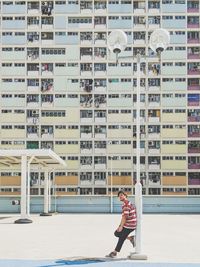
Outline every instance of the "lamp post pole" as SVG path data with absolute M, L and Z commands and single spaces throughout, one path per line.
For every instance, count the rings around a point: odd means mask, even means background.
M 135 202 L 137 210 L 137 220 L 136 239 L 136 248 L 135 252 L 140 254 L 141 250 L 141 227 L 142 207 L 142 186 L 140 180 L 140 82 L 141 78 L 140 63 L 140 54 L 137 54 L 137 89 L 136 93 L 137 97 L 136 106 L 136 175 L 135 194 Z
M 142 250 L 141 246 L 142 242 L 142 213 L 142 185 L 140 179 L 140 89 L 141 73 L 140 69 L 141 61 L 141 55 L 137 53 L 137 89 L 136 93 L 137 97 L 136 102 L 136 174 L 135 195 L 135 202 L 137 214 L 137 218 L 136 239 L 136 245 L 135 252 L 130 254 L 130 258 L 132 259 L 139 260 L 145 260 L 147 259 L 147 255 L 141 254 L 141 250 Z
M 135 201 L 137 212 L 137 218 L 136 241 L 136 249 L 135 253 L 131 253 L 130 257 L 131 259 L 146 260 L 147 256 L 141 254 L 141 246 L 142 214 L 142 185 L 140 181 L 140 78 L 141 80 L 140 74 L 141 56 L 138 52 L 137 57 L 137 90 L 136 113 L 136 173 L 135 196 Z M 168 31 L 164 29 L 157 29 L 151 34 L 149 42 L 151 49 L 158 55 L 165 50 L 168 46 L 170 42 L 170 35 Z M 116 54 L 116 58 L 117 64 L 119 59 L 118 54 L 122 52 L 126 47 L 128 42 L 127 37 L 123 31 L 119 30 L 115 30 L 110 33 L 107 41 L 109 50 Z
M 113 158 L 111 156 L 111 168 L 110 183 L 110 190 L 111 188 L 110 197 L 110 212 L 113 213 L 113 191 L 112 193 L 113 189 L 113 182 L 112 167 L 112 162 Z

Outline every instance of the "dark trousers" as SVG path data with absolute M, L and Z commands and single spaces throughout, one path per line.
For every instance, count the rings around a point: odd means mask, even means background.
M 115 249 L 115 251 L 120 252 L 121 249 L 124 242 L 128 236 L 133 230 L 134 232 L 134 229 L 132 229 L 122 228 L 124 229 L 120 232 L 116 231 L 115 230 L 114 235 L 119 238 L 118 241 L 117 245 Z

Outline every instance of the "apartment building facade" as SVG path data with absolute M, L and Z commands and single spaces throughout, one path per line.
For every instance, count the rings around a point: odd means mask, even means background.
M 141 181 L 144 195 L 200 195 L 200 25 L 199 0 L 110 0 L 23 1 L 13 1 L 0 1 L 1 22 L 0 53 L 0 131 L 0 149 L 19 149 L 50 148 L 60 155 L 67 163 L 67 169 L 55 172 L 52 176 L 52 190 L 58 195 L 109 195 L 112 191 L 114 195 L 120 188 L 124 188 L 129 194 L 134 194 L 134 186 L 136 179 L 136 53 L 149 56 L 141 64 L 140 103 L 141 107 L 140 146 Z M 20 172 L 8 164 L 0 167 L 0 195 L 20 195 Z M 128 46 L 121 55 L 123 57 L 117 65 L 114 57 L 108 49 L 106 41 L 109 33 L 115 29 L 122 29 L 128 36 Z M 151 32 L 161 27 L 170 31 L 171 43 L 159 60 L 149 47 L 148 43 Z M 31 171 L 31 195 L 41 195 L 44 191 L 43 186 L 44 174 L 42 169 Z

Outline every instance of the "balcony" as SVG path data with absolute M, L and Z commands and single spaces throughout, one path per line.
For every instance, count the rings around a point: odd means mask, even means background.
M 188 66 L 188 75 L 200 75 L 200 63 L 189 63 Z
M 199 7 L 188 7 L 187 10 L 188 13 L 199 13 Z
M 31 32 L 27 33 L 27 39 L 28 45 L 29 43 L 34 44 L 38 44 L 39 43 L 40 35 L 38 32 Z
M 97 170 L 105 170 L 106 168 L 106 164 L 102 163 L 95 163 L 94 165 L 94 169 Z
M 143 14 L 145 14 L 146 8 L 145 2 L 143 1 L 134 1 L 133 4 L 133 13 L 138 15 Z M 149 8 L 151 9 L 151 7 L 152 7 L 150 3 L 149 4 Z M 148 9 L 148 13 L 150 11 L 151 13 L 151 10 L 149 10 Z M 130 10 L 132 9 L 131 7 Z
M 85 1 L 81 1 L 80 4 L 80 12 L 81 14 L 85 14 L 92 13 L 93 8 L 92 3 L 93 2 L 89 1 L 83 0 Z
M 38 14 L 40 11 L 39 6 L 39 2 L 28 2 L 27 5 L 27 10 L 28 16 L 30 14 L 31 15 Z
M 197 22 L 195 23 L 187 23 L 187 28 L 191 28 L 191 29 L 195 28 L 199 29 L 200 24 Z
M 187 58 L 190 59 L 200 59 L 200 53 L 188 53 Z
M 200 115 L 196 115 L 198 114 L 194 115 L 188 116 L 188 122 L 200 122 Z
M 106 23 L 106 17 L 95 17 L 94 21 L 94 25 L 95 29 L 106 29 L 107 24 Z
M 104 79 L 95 79 L 94 82 L 94 90 L 95 92 L 99 92 L 101 93 L 106 92 L 107 87 L 106 80 Z
M 200 163 L 188 163 L 188 168 L 191 169 L 200 169 Z M 199 178 L 198 180 L 200 181 Z M 193 179 L 192 178 L 192 180 L 193 180 Z
M 93 53 L 92 48 L 80 48 L 80 56 L 81 60 L 88 61 L 92 61 L 93 55 L 92 57 Z
M 188 81 L 188 85 L 187 89 L 193 91 L 198 90 L 196 91 L 200 90 L 200 79 L 198 78 L 189 78 Z
M 100 14 L 105 13 L 106 13 L 107 7 L 107 6 L 106 2 L 98 1 L 100 2 L 95 1 L 94 4 L 94 12 L 98 14 L 98 13 L 102 13 Z
M 93 70 L 92 63 L 83 63 L 82 65 L 82 62 L 80 67 L 81 71 L 81 74 L 80 72 L 81 76 L 87 76 L 91 77 L 91 76 L 93 72 Z
M 80 146 L 80 153 L 83 154 L 91 154 L 93 149 L 92 146 L 92 142 L 90 141 L 81 141 Z
M 189 178 L 188 181 L 188 185 L 200 185 L 200 179 L 196 178 Z
M 83 170 L 92 170 L 93 168 L 93 164 L 92 163 L 82 162 L 80 164 L 80 169 Z
M 188 147 L 188 153 L 200 153 L 200 147 Z
M 106 37 L 107 39 L 106 35 L 107 36 L 105 32 L 98 32 L 100 33 L 96 32 L 94 34 L 94 44 L 97 45 L 105 45 L 107 40 Z
M 27 141 L 27 149 L 39 149 L 39 142 L 37 141 Z
M 196 38 L 188 37 L 188 41 L 187 39 L 188 44 L 199 44 L 200 42 L 200 38 Z
M 188 75 L 200 75 L 200 69 L 189 69 L 188 71 Z
M 149 29 L 155 29 L 159 28 L 160 24 L 160 17 L 158 16 L 152 16 L 148 18 L 148 25 Z
M 160 170 L 160 164 L 155 164 L 157 163 L 154 164 L 152 163 L 148 165 L 149 170 Z
M 200 90 L 200 85 L 196 84 L 197 85 L 194 84 L 192 85 L 188 85 L 188 90 Z
M 41 138 L 44 139 L 52 139 L 54 135 L 53 132 L 53 126 L 41 126 Z
M 188 137 L 193 137 L 195 138 L 198 137 L 196 138 L 200 137 L 200 131 L 191 131 L 189 132 L 188 133 Z
M 47 2 L 42 2 L 41 5 L 41 9 L 42 15 L 50 16 L 52 15 L 53 5 L 53 1 L 45 1 Z
M 30 138 L 38 138 L 39 136 L 39 131 L 38 126 L 34 125 L 30 125 L 32 126 L 27 126 L 27 137 Z

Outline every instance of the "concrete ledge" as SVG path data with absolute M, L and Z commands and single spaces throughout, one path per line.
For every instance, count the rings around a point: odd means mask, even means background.
M 128 258 L 132 260 L 147 260 L 148 259 L 147 255 L 143 254 L 133 253 L 131 253 Z

